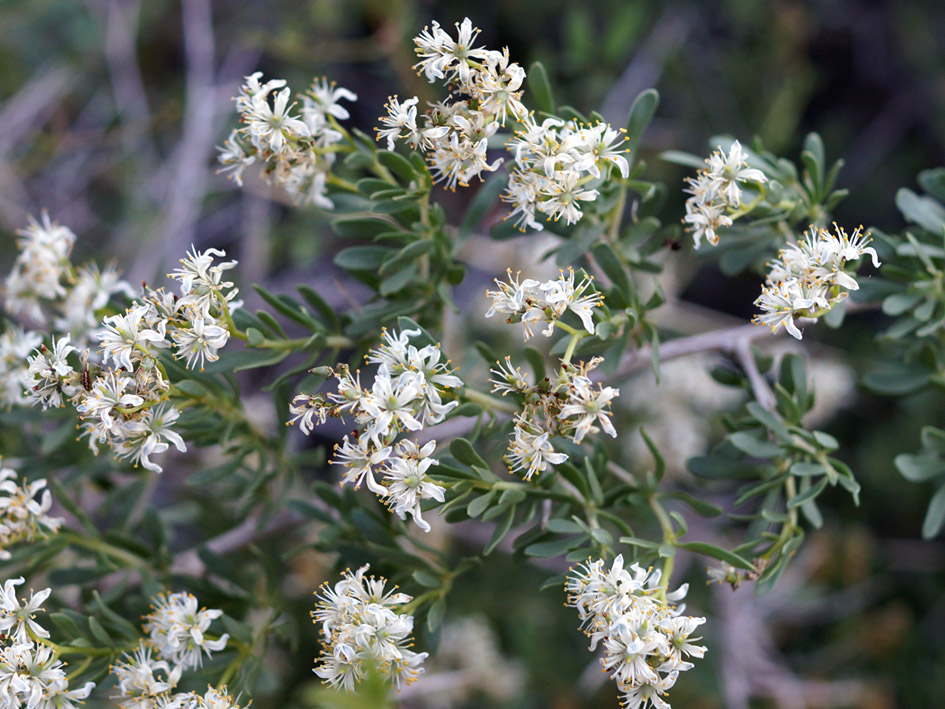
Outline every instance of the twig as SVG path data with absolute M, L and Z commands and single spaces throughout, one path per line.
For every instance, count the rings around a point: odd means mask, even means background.
M 776 398 L 769 384 L 759 370 L 751 350 L 749 341 L 745 339 L 737 340 L 734 346 L 734 353 L 745 372 L 747 376 L 755 398 L 762 407 L 772 412 L 776 405 Z

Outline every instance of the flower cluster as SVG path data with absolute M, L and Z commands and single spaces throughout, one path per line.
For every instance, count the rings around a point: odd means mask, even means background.
M 620 394 L 618 389 L 598 385 L 596 389 L 588 374 L 604 360 L 598 356 L 586 363 L 574 364 L 563 361 L 556 376 L 545 378 L 536 384 L 530 384 L 521 370 L 513 366 L 510 357 L 506 357 L 504 364 L 497 362 L 497 369 L 492 369 L 493 392 L 512 393 L 522 396 L 524 408 L 516 414 L 513 432 L 505 459 L 511 472 L 523 474 L 526 480 L 547 469 L 548 463 L 556 465 L 568 460 L 567 454 L 555 451 L 550 439 L 555 436 L 569 437 L 576 443 L 580 443 L 588 433 L 603 430 L 614 438 L 617 434 L 610 418 L 610 403 Z
M 289 411 L 295 416 L 288 423 L 298 423 L 301 430 L 308 436 L 316 423 L 324 423 L 328 416 L 339 417 L 350 414 L 362 429 L 345 436 L 341 444 L 335 446 L 334 463 L 346 468 L 341 484 L 352 483 L 357 488 L 363 483 L 383 500 L 402 520 L 408 513 L 425 532 L 431 528 L 422 518 L 420 504 L 425 498 L 443 502 L 445 490 L 426 475 L 429 468 L 439 463 L 431 457 L 435 449 L 435 440 L 420 446 L 409 440 L 395 440 L 402 432 L 414 432 L 443 421 L 448 413 L 458 405 L 458 401 L 442 402 L 449 390 L 463 385 L 447 361 L 443 361 L 440 345 L 427 345 L 420 348 L 410 343 L 411 338 L 420 336 L 421 330 L 383 331 L 383 345 L 371 350 L 367 357 L 368 363 L 379 365 L 371 387 L 362 387 L 359 372 L 352 373 L 346 364 L 325 370 L 337 381 L 337 392 L 325 396 L 318 394 L 300 394 L 293 399 Z M 377 472 L 382 480 L 374 479 Z
M 13 469 L 0 467 L 0 559 L 10 559 L 9 547 L 21 541 L 31 541 L 57 531 L 64 520 L 48 515 L 52 502 L 51 493 L 46 489 L 46 480 L 42 479 L 31 482 L 16 483 L 17 474 Z
M 295 204 L 311 204 L 331 210 L 333 204 L 326 194 L 326 184 L 336 157 L 335 145 L 345 137 L 336 121 L 350 117 L 348 111 L 340 104 L 340 100 L 357 100 L 355 94 L 323 79 L 314 81 L 306 93 L 302 94 L 299 112 L 295 112 L 296 102 L 290 103 L 291 91 L 281 79 L 260 83 L 261 71 L 246 78 L 235 100 L 241 126 L 232 132 L 220 150 L 219 160 L 234 181 L 242 186 L 242 174 L 246 167 L 258 161 L 263 164 L 263 177 L 283 187 Z
M 24 706 L 33 709 L 77 709 L 95 686 L 95 682 L 88 682 L 78 688 L 70 690 L 64 663 L 59 660 L 55 651 L 42 642 L 51 635 L 35 618 L 51 592 L 48 588 L 38 592 L 32 592 L 28 601 L 18 599 L 15 587 L 24 583 L 24 578 L 7 579 L 0 590 L 0 709 L 19 709 Z
M 30 377 L 27 366 L 27 357 L 42 344 L 42 336 L 38 333 L 14 326 L 8 327 L 0 336 L 0 407 L 24 406 L 30 402 L 25 392 L 30 387 Z
M 718 228 L 731 226 L 742 203 L 742 189 L 739 183 L 761 184 L 767 182 L 767 178 L 761 170 L 747 167 L 746 156 L 739 142 L 734 141 L 727 155 L 720 148 L 706 160 L 706 166 L 700 170 L 695 178 L 686 178 L 689 186 L 686 192 L 693 195 L 686 200 L 686 214 L 683 221 L 692 234 L 696 248 L 700 246 L 703 236 L 713 246 L 718 245 Z
M 674 685 L 680 672 L 691 669 L 694 665 L 683 658 L 702 658 L 707 648 L 694 644 L 701 639 L 693 636 L 698 626 L 705 622 L 705 618 L 681 615 L 685 607 L 678 608 L 669 603 L 682 599 L 688 589 L 687 585 L 668 595 L 660 586 L 660 572 L 642 569 L 636 563 L 625 569 L 623 557 L 618 555 L 609 570 L 602 559 L 589 560 L 567 578 L 565 588 L 568 595 L 567 605 L 577 609 L 583 631 L 591 640 L 590 649 L 594 650 L 603 642 L 602 666 L 615 681 L 623 695 L 623 706 L 628 709 L 645 709 L 648 705 L 660 709 L 669 709 L 671 705 L 662 698 Z
M 147 614 L 144 629 L 149 635 L 150 643 L 162 659 L 186 669 L 198 668 L 202 663 L 202 653 L 210 654 L 225 648 L 229 635 L 225 633 L 216 640 L 209 640 L 205 635 L 212 621 L 222 615 L 222 610 L 198 608 L 198 601 L 192 594 L 181 592 L 169 594 L 160 594 L 153 600 L 151 613 Z
M 510 117 L 518 121 L 524 120 L 528 112 L 520 100 L 525 73 L 517 63 L 511 62 L 507 49 L 502 52 L 472 47 L 479 33 L 468 18 L 457 24 L 457 36 L 455 40 L 435 22 L 414 38 L 415 50 L 420 60 L 414 67 L 431 82 L 438 80 L 452 88 L 461 98 L 436 103 L 417 119 L 418 98 L 414 97 L 402 102 L 395 96 L 389 98 L 386 108 L 389 115 L 378 118 L 383 128 L 377 128 L 377 140 L 387 140 L 388 150 L 393 150 L 397 139 L 404 140 L 413 148 L 428 154 L 428 160 L 436 182 L 445 182 L 446 187 L 466 186 L 473 177 L 481 177 L 483 172 L 494 172 L 503 162 L 501 158 L 490 163 L 487 158 L 488 141 Z
M 574 269 L 569 268 L 567 272 L 561 271 L 558 279 L 542 282 L 532 279 L 526 279 L 520 282 L 518 272 L 513 276 L 511 270 L 507 271 L 508 283 L 495 279 L 498 290 L 486 292 L 486 296 L 492 299 L 492 305 L 484 316 L 490 318 L 497 313 L 505 315 L 509 323 L 521 322 L 524 327 L 524 341 L 528 340 L 533 334 L 532 328 L 538 323 L 548 324 L 542 332 L 548 338 L 553 334 L 556 324 L 569 309 L 579 317 L 585 330 L 592 335 L 595 331 L 593 309 L 601 304 L 604 296 L 593 289 L 587 292 L 591 285 L 591 278 L 585 276 L 576 286 Z
M 328 685 L 350 691 L 371 671 L 379 672 L 391 685 L 400 688 L 415 681 L 423 670 L 421 664 L 428 654 L 411 651 L 414 618 L 400 608 L 413 599 L 409 595 L 385 588 L 386 579 L 371 576 L 364 578 L 369 566 L 365 565 L 352 574 L 350 570 L 344 571 L 343 578 L 332 587 L 327 582 L 318 590 L 316 610 L 312 612 L 313 622 L 320 623 L 323 649 L 314 671 Z
M 379 119 L 382 127 L 377 129 L 377 140 L 386 139 L 390 151 L 398 140 L 404 140 L 413 148 L 426 153 L 436 182 L 443 181 L 451 190 L 501 166 L 503 158 L 488 162 L 487 153 L 490 138 L 511 119 L 521 127 L 506 147 L 514 156 L 514 165 L 503 199 L 513 205 L 512 215 L 520 228 L 543 229 L 536 219 L 536 210 L 552 219 L 575 223 L 583 217 L 579 202 L 595 200 L 599 192 L 587 183 L 602 178 L 602 172 L 616 166 L 624 179 L 629 173 L 623 133 L 602 122 L 591 125 L 549 117 L 538 125 L 521 99 L 525 71 L 510 59 L 507 47 L 502 52 L 473 46 L 479 32 L 468 18 L 457 24 L 456 40 L 435 21 L 414 39 L 416 52 L 420 60 L 414 67 L 431 82 L 439 80 L 459 95 L 454 101 L 434 103 L 418 119 L 417 97 L 401 101 L 394 95 L 386 105 L 388 115 Z
M 190 692 L 174 693 L 184 671 L 200 667 L 204 652 L 209 657 L 212 651 L 224 650 L 229 636 L 225 634 L 216 640 L 210 640 L 205 636 L 212 621 L 223 614 L 220 610 L 198 608 L 198 600 L 191 594 L 180 592 L 170 594 L 160 594 L 152 600 L 152 612 L 145 616 L 144 631 L 149 634 L 148 640 L 142 640 L 132 653 L 126 653 L 121 661 L 112 666 L 110 671 L 115 676 L 122 700 L 120 705 L 126 709 L 142 709 L 159 706 L 168 709 L 239 709 L 234 699 L 226 693 L 225 686 L 217 690 L 211 688 L 203 695 Z
M 236 266 L 236 261 L 216 263 L 214 258 L 226 256 L 224 252 L 213 248 L 200 253 L 195 248 L 168 277 L 179 282 L 180 296 L 147 287 L 124 313 L 107 316 L 92 336 L 99 341 L 99 352 L 81 351 L 70 343 L 69 335 L 53 339 L 51 348 L 41 346 L 29 359 L 27 383 L 31 400 L 44 408 L 72 403 L 80 415 L 82 431 L 97 454 L 100 442 L 110 446 L 118 457 L 159 473 L 163 469 L 149 457 L 167 450 L 172 443 L 179 451 L 187 450 L 182 438 L 171 428 L 181 413 L 167 402 L 171 386 L 159 358 L 161 351 L 169 350 L 189 368 L 219 359 L 218 352 L 230 338 L 231 311 L 240 305 L 234 299 L 238 292 L 233 283 L 224 280 L 224 272 Z
M 37 324 L 43 324 L 51 320 L 56 331 L 71 333 L 73 340 L 84 344 L 99 322 L 97 316 L 107 305 L 112 296 L 122 293 L 130 297 L 132 293 L 130 286 L 119 278 L 115 265 L 107 265 L 103 271 L 94 262 L 76 267 L 71 263 L 70 259 L 76 236 L 70 229 L 50 220 L 48 213 L 44 211 L 39 222 L 30 216 L 29 225 L 18 233 L 18 255 L 11 272 L 5 280 L 3 307 L 11 316 L 28 320 Z M 6 356 L 9 352 L 0 344 L 0 355 Z M 5 397 L 6 403 L 21 403 Z
M 868 235 L 861 236 L 861 226 L 849 236 L 844 229 L 834 223 L 834 232 L 812 226 L 799 243 L 793 243 L 779 252 L 779 258 L 769 264 L 769 272 L 761 294 L 754 303 L 762 312 L 754 316 L 753 323 L 767 325 L 774 334 L 782 325 L 795 339 L 801 339 L 802 334 L 795 322 L 796 317 L 819 318 L 848 296 L 849 292 L 860 288 L 855 278 L 845 270 L 848 264 L 859 259 L 865 254 L 870 255 L 874 268 L 880 266 L 876 251 L 868 245 L 871 240 Z
M 536 220 L 538 212 L 555 221 L 562 219 L 569 225 L 578 222 L 584 216 L 580 202 L 594 201 L 600 193 L 596 188 L 608 175 L 612 167 L 616 168 L 624 179 L 629 176 L 629 164 L 625 155 L 628 151 L 620 146 L 627 140 L 624 129 L 618 130 L 603 122 L 590 125 L 571 120 L 548 118 L 538 124 L 530 114 L 522 122 L 523 126 L 507 147 L 515 156 L 515 165 L 511 172 L 508 186 L 501 198 L 513 206 L 510 215 L 521 230 L 528 228 L 542 231 L 543 225 Z

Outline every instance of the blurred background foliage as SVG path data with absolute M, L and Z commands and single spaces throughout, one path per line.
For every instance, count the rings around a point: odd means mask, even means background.
M 651 176 L 670 186 L 666 221 L 682 214 L 684 169 L 655 159 L 661 150 L 678 149 L 707 155 L 709 136 L 726 132 L 746 141 L 757 134 L 770 151 L 795 159 L 807 131 L 820 131 L 830 157 L 846 160 L 838 185 L 852 191 L 835 215 L 849 229 L 861 223 L 895 233 L 903 226 L 893 195 L 922 169 L 945 164 L 945 5 L 938 0 L 721 1 L 617 0 L 577 3 L 552 0 L 422 2 L 414 0 L 331 0 L 256 2 L 228 0 L 3 0 L 0 14 L 0 263 L 13 262 L 13 232 L 43 208 L 80 235 L 76 254 L 115 257 L 133 282 L 161 275 L 190 244 L 223 247 L 241 261 L 240 281 L 273 287 L 305 282 L 321 290 L 337 276 L 328 257 L 341 243 L 316 211 L 291 209 L 259 181 L 240 192 L 214 170 L 215 149 L 233 124 L 231 101 L 243 76 L 257 69 L 300 88 L 314 76 L 326 76 L 359 94 L 351 122 L 369 133 L 390 93 L 433 98 L 433 89 L 412 72 L 412 37 L 434 18 L 446 26 L 468 15 L 482 30 L 483 45 L 508 48 L 523 67 L 538 59 L 548 67 L 558 100 L 622 125 L 634 95 L 654 85 L 662 103 L 643 145 Z M 753 600 L 750 589 L 706 588 L 700 569 L 689 568 L 691 608 L 714 618 L 706 627 L 709 655 L 672 692 L 675 707 L 934 707 L 945 684 L 945 547 L 941 541 L 921 542 L 919 532 L 929 490 L 904 482 L 891 465 L 895 454 L 918 449 L 920 424 L 945 425 L 941 394 L 927 392 L 894 402 L 860 390 L 829 428 L 864 487 L 860 509 L 837 490 L 824 530 L 813 534 L 794 569 L 771 596 Z M 551 572 L 495 557 L 483 569 L 467 574 L 451 596 L 449 618 L 477 613 L 491 628 L 505 668 L 520 669 L 526 683 L 502 698 L 472 689 L 449 701 L 461 707 L 616 707 L 613 683 L 604 683 L 558 590 L 536 591 Z M 760 278 L 725 279 L 705 257 L 683 296 L 693 302 L 741 317 L 749 315 Z M 317 700 L 310 668 L 316 652 L 314 628 L 302 628 L 300 657 L 282 657 L 281 681 L 253 706 L 310 705 Z M 875 316 L 820 338 L 849 352 L 860 373 L 874 353 Z M 299 560 L 297 603 L 306 607 L 332 559 Z M 447 706 L 433 694 L 404 697 L 404 706 Z M 468 195 L 444 195 L 444 202 L 458 213 Z

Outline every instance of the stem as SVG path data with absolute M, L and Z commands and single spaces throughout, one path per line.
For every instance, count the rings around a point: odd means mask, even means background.
M 673 530 L 672 522 L 668 515 L 662 506 L 656 494 L 651 494 L 648 498 L 648 504 L 659 521 L 663 534 L 663 543 L 675 544 L 676 536 Z M 670 581 L 674 566 L 674 556 L 665 557 L 663 564 L 660 587 L 657 593 L 657 597 L 664 601 L 666 600 L 666 594 Z
M 623 184 L 620 189 L 618 200 L 610 216 L 611 222 L 607 234 L 609 241 L 613 243 L 617 241 L 619 229 L 625 208 L 627 195 L 627 187 Z
M 149 564 L 144 559 L 129 551 L 114 546 L 101 539 L 84 537 L 67 530 L 59 532 L 59 536 L 65 538 L 69 544 L 73 544 L 84 547 L 90 550 L 103 553 L 117 560 L 124 562 L 124 566 L 131 566 L 137 568 L 148 568 Z
M 497 410 L 512 414 L 516 413 L 519 409 L 518 405 L 469 387 L 463 388 L 463 397 L 469 401 L 490 410 Z
M 93 656 L 89 655 L 76 669 L 69 673 L 66 677 L 67 682 L 70 682 L 80 675 L 91 663 L 93 659 Z
M 577 345 L 584 336 L 584 332 L 574 332 L 571 337 L 561 362 L 565 364 L 569 364 L 572 356 Z

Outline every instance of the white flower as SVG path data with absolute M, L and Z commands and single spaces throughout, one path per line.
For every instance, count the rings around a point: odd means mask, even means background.
M 391 446 L 377 447 L 368 436 L 355 437 L 353 443 L 346 434 L 341 445 L 335 445 L 332 464 L 342 465 L 347 468 L 341 483 L 353 483 L 356 490 L 362 483 L 366 482 L 368 488 L 377 495 L 386 496 L 388 490 L 374 479 L 373 475 L 375 466 L 379 466 L 389 457 L 392 450 Z
M 200 667 L 204 652 L 209 657 L 212 651 L 219 651 L 225 648 L 229 635 L 225 634 L 216 640 L 209 640 L 205 635 L 212 621 L 222 615 L 222 610 L 199 608 L 197 600 L 192 594 L 181 592 L 169 594 L 160 594 L 152 600 L 152 612 L 147 615 L 144 629 L 149 635 L 150 642 L 162 659 L 186 669 Z
M 217 351 L 225 346 L 228 341 L 230 334 L 228 330 L 215 324 L 213 320 L 198 316 L 193 319 L 190 328 L 176 328 L 173 333 L 173 338 L 177 346 L 177 357 L 186 359 L 186 365 L 191 370 L 194 366 L 195 362 L 199 363 L 202 372 L 205 361 L 215 362 L 219 359 Z
M 524 473 L 524 479 L 529 480 L 537 473 L 542 472 L 547 469 L 548 464 L 556 465 L 564 462 L 568 457 L 565 453 L 555 452 L 553 445 L 549 442 L 550 433 L 546 431 L 538 433 L 534 429 L 534 425 L 520 414 L 516 420 L 514 431 L 514 437 L 508 448 L 508 452 L 505 458 L 512 473 Z
M 172 443 L 179 452 L 186 452 L 186 445 L 182 437 L 171 428 L 180 416 L 179 410 L 164 402 L 143 411 L 137 419 L 124 421 L 113 443 L 116 456 L 120 459 L 128 459 L 134 466 L 141 465 L 146 469 L 158 473 L 163 472 L 163 468 L 150 460 L 150 456 L 165 452 Z
M 568 422 L 574 426 L 574 443 L 580 443 L 588 432 L 598 430 L 594 424 L 598 424 L 609 436 L 616 437 L 617 433 L 610 419 L 609 403 L 619 395 L 619 390 L 611 387 L 599 387 L 597 391 L 593 390 L 591 381 L 584 377 L 575 377 L 572 383 L 572 387 L 567 403 L 562 409 L 559 415 L 560 419 L 574 419 Z
M 256 155 L 249 153 L 238 139 L 239 131 L 234 129 L 226 140 L 223 146 L 216 149 L 219 151 L 218 162 L 224 166 L 217 172 L 229 172 L 228 177 L 242 187 L 242 174 L 245 168 L 256 162 Z
M 51 493 L 46 489 L 46 480 L 42 479 L 17 485 L 15 481 L 17 474 L 13 469 L 0 467 L 0 559 L 10 559 L 8 547 L 20 541 L 44 537 L 50 532 L 56 532 L 63 522 L 61 518 L 52 517 L 47 514 L 51 508 L 52 502 Z
M 161 695 L 168 692 L 176 687 L 184 668 L 179 664 L 172 670 L 166 660 L 156 660 L 152 658 L 152 648 L 142 641 L 132 655 L 125 654 L 124 659 L 111 667 L 111 673 L 116 676 L 121 696 L 132 699 L 140 699 L 143 703 L 123 702 L 123 707 L 138 707 L 153 706 L 156 699 Z
M 17 597 L 15 587 L 24 583 L 24 577 L 6 580 L 0 592 L 0 633 L 11 637 L 18 643 L 31 643 L 30 633 L 41 638 L 50 638 L 49 632 L 42 627 L 35 619 L 35 614 L 42 609 L 41 605 L 51 593 L 51 589 L 44 589 L 38 592 L 31 591 L 30 599 L 21 604 Z
M 766 183 L 767 178 L 761 170 L 747 167 L 748 162 L 740 143 L 736 139 L 731 146 L 727 156 L 722 152 L 721 147 L 708 158 L 706 162 L 708 166 L 706 177 L 712 186 L 710 189 L 721 194 L 726 204 L 733 208 L 738 208 L 741 203 L 741 191 L 737 183 L 743 182 Z
M 400 606 L 411 601 L 412 597 L 402 593 L 386 590 L 384 578 L 363 578 L 369 566 L 363 566 L 353 575 L 349 569 L 334 587 L 324 584 L 316 594 L 318 599 L 316 609 L 312 612 L 313 622 L 322 624 L 321 636 L 323 648 L 314 672 L 332 687 L 353 691 L 369 668 L 377 670 L 396 688 L 412 683 L 422 671 L 421 665 L 428 653 L 416 653 L 410 650 L 412 643 L 413 617 L 398 612 Z
M 120 370 L 108 370 L 93 383 L 92 389 L 83 399 L 76 409 L 82 418 L 98 419 L 101 423 L 101 432 L 110 432 L 117 428 L 114 414 L 122 415 L 121 409 L 131 409 L 144 404 L 144 399 L 136 394 L 126 393 L 126 389 L 135 387 L 135 381 L 129 376 Z
M 380 437 L 385 438 L 403 428 L 413 431 L 422 429 L 422 423 L 415 418 L 415 402 L 421 393 L 413 381 L 400 378 L 393 380 L 387 367 L 382 364 L 377 373 L 371 391 L 363 400 L 362 405 L 367 420 L 367 432 L 376 445 L 380 446 Z
M 295 416 L 288 421 L 286 425 L 293 425 L 299 421 L 299 427 L 303 434 L 310 435 L 315 425 L 325 424 L 330 409 L 325 403 L 322 397 L 314 395 L 301 394 L 294 397 L 289 407 L 290 413 Z
M 660 586 L 660 572 L 642 569 L 636 564 L 625 567 L 622 555 L 617 557 L 608 571 L 602 559 L 589 560 L 566 580 L 567 605 L 577 608 L 582 629 L 591 639 L 590 649 L 594 650 L 599 642 L 603 642 L 604 650 L 601 660 L 604 671 L 608 672 L 622 692 L 627 706 L 645 707 L 648 703 L 655 707 L 668 709 L 670 705 L 660 698 L 674 685 L 680 672 L 691 669 L 693 665 L 681 657 L 703 657 L 706 648 L 693 644 L 692 632 L 706 619 L 682 616 L 682 609 L 673 607 L 668 601 L 680 600 L 687 590 L 686 586 L 668 595 Z
M 277 92 L 271 107 L 267 96 L 257 98 L 252 104 L 246 116 L 248 122 L 247 129 L 257 147 L 265 147 L 277 153 L 285 148 L 288 140 L 294 140 L 301 136 L 310 136 L 310 130 L 304 121 L 290 113 L 296 104 L 288 104 L 292 93 L 288 87 Z
M 64 398 L 70 398 L 76 394 L 78 377 L 67 359 L 69 354 L 76 351 L 76 348 L 69 344 L 70 338 L 66 336 L 58 339 L 53 339 L 51 349 L 41 346 L 35 355 L 29 356 L 26 382 L 30 397 L 34 403 L 39 403 L 44 410 L 51 407 L 64 406 Z
M 384 484 L 387 488 L 386 504 L 402 521 L 408 512 L 423 531 L 430 532 L 431 526 L 421 517 L 421 500 L 432 499 L 444 503 L 445 488 L 432 481 L 425 473 L 433 465 L 438 465 L 440 462 L 430 457 L 436 446 L 436 441 L 430 441 L 421 448 L 412 442 L 405 440 L 398 444 L 398 456 L 389 458 L 386 467 L 382 470 Z
M 194 246 L 186 258 L 180 260 L 181 266 L 167 277 L 180 282 L 181 297 L 179 301 L 179 307 L 190 306 L 205 317 L 220 315 L 224 308 L 233 309 L 232 301 L 238 292 L 233 283 L 222 281 L 224 271 L 234 268 L 238 262 L 234 260 L 220 263 L 214 263 L 214 257 L 224 258 L 227 254 L 223 251 L 213 248 L 200 252 Z
M 312 82 L 308 95 L 303 98 L 311 99 L 304 104 L 303 115 L 306 111 L 317 113 L 322 116 L 331 115 L 338 119 L 346 119 L 350 117 L 349 112 L 337 102 L 341 99 L 352 101 L 357 101 L 357 95 L 345 88 L 336 86 L 335 82 L 328 82 L 325 78 Z
M 143 356 L 153 356 L 152 347 L 162 348 L 168 346 L 166 335 L 166 321 L 157 317 L 152 305 L 137 303 L 123 315 L 115 315 L 104 318 L 102 329 L 94 335 L 100 342 L 100 348 L 103 353 L 103 360 L 106 364 L 110 361 L 116 366 L 120 366 L 130 373 L 134 368 L 134 363 L 141 360 Z M 149 321 L 155 321 L 154 327 L 150 326 Z

